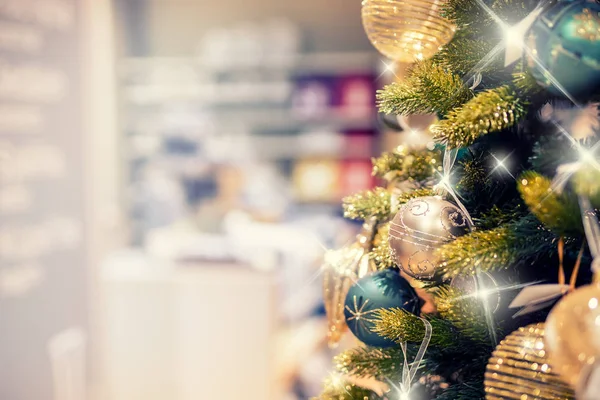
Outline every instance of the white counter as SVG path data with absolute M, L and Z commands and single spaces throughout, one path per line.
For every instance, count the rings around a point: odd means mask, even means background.
M 175 268 L 169 265 L 147 265 L 143 262 L 136 262 L 131 265 L 109 265 L 101 284 L 102 302 L 101 347 L 105 400 L 269 400 L 279 399 L 271 363 L 271 355 L 276 313 L 275 302 L 275 279 L 273 275 L 255 271 L 240 265 L 211 263 L 189 264 Z

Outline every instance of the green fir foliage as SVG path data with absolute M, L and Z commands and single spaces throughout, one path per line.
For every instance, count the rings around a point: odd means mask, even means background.
M 408 181 L 419 187 L 425 186 L 435 175 L 436 171 L 440 171 L 442 163 L 442 155 L 440 150 L 416 149 L 407 149 L 402 147 L 390 152 L 386 152 L 376 158 L 372 158 L 373 169 L 372 172 L 373 176 L 386 179 L 388 181 Z
M 582 231 L 582 226 L 578 203 L 576 198 L 568 193 L 560 194 L 555 190 L 552 189 L 552 182 L 538 173 L 531 171 L 527 171 L 520 176 L 518 187 L 524 201 L 531 211 L 544 226 L 561 236 L 568 235 Z
M 344 216 L 347 218 L 357 220 L 366 220 L 372 217 L 382 220 L 388 218 L 391 212 L 391 194 L 383 188 L 379 187 L 374 189 L 361 192 L 347 197 L 343 199 Z
M 450 278 L 460 275 L 473 275 L 480 271 L 495 271 L 508 269 L 519 261 L 522 262 L 533 259 L 544 252 L 548 252 L 554 247 L 553 240 L 555 235 L 539 226 L 535 217 L 528 216 L 519 220 L 505 224 L 490 230 L 477 230 L 467 235 L 462 236 L 438 248 L 434 251 L 440 266 L 440 274 L 446 278 Z
M 402 115 L 435 113 L 444 114 L 470 99 L 473 95 L 472 91 L 465 85 L 460 77 L 447 70 L 443 66 L 434 64 L 431 60 L 415 64 L 406 80 L 389 85 L 377 92 L 378 107 L 382 113 Z
M 375 378 L 382 380 L 388 377 L 394 377 L 401 373 L 400 368 L 403 358 L 400 346 L 389 348 L 359 347 L 345 351 L 334 358 L 334 363 L 337 371 L 343 374 L 360 377 Z M 417 354 L 412 347 L 409 347 L 409 356 Z
M 524 118 L 527 113 L 528 101 L 519 96 L 510 86 L 502 86 L 495 89 L 491 89 L 481 93 L 465 104 L 450 111 L 446 118 L 438 122 L 432 129 L 436 140 L 447 145 L 452 148 L 463 147 L 473 144 L 479 138 L 489 133 L 498 132 L 513 126 Z
M 425 336 L 425 326 L 423 321 L 418 317 L 411 313 L 399 308 L 393 308 L 391 309 L 382 309 L 378 310 L 374 331 L 389 339 L 401 342 L 407 341 L 421 344 Z M 435 317 L 426 317 L 432 326 L 432 331 L 431 344 L 436 346 L 451 347 L 457 345 L 457 336 L 451 324 L 446 320 Z

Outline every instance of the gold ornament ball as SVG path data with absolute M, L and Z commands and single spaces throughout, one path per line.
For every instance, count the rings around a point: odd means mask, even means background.
M 364 28 L 369 39 L 376 49 L 384 55 L 392 60 L 409 63 L 429 58 L 438 52 L 440 48 L 451 40 L 455 31 L 455 26 L 448 20 L 440 16 L 440 12 L 443 2 L 439 0 L 363 0 L 362 7 L 362 19 Z
M 579 387 L 580 379 L 585 379 L 586 372 L 596 363 L 600 360 L 600 284 L 592 284 L 578 289 L 561 299 L 551 311 L 546 322 L 546 340 L 551 361 L 562 378 L 575 387 Z
M 467 223 L 467 218 L 459 208 L 438 196 L 425 196 L 410 200 L 400 208 L 390 224 L 389 237 L 390 251 L 395 262 L 402 271 L 414 278 L 425 280 L 434 277 L 439 262 L 434 255 L 434 251 L 439 247 L 469 232 L 470 228 Z
M 548 353 L 544 342 L 545 328 L 543 323 L 539 323 L 520 328 L 502 340 L 493 353 L 488 363 L 485 375 L 485 391 L 487 400 L 504 400 L 508 399 L 529 400 L 539 399 L 544 400 L 560 400 L 575 399 L 575 395 L 571 388 L 556 375 L 548 359 Z

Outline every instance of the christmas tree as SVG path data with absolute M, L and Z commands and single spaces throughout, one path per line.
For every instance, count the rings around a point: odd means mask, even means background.
M 373 399 L 599 399 L 598 368 L 600 357 L 600 288 L 593 278 L 599 264 L 600 232 L 596 210 L 600 203 L 600 165 L 597 154 L 598 106 L 600 82 L 600 3 L 583 0 L 543 2 L 526 0 L 363 0 L 363 24 L 372 43 L 386 56 L 398 61 L 414 61 L 407 78 L 386 87 L 377 93 L 379 111 L 391 115 L 437 114 L 439 120 L 430 128 L 436 144 L 424 150 L 402 146 L 373 160 L 373 172 L 385 185 L 344 199 L 345 217 L 365 222 L 355 244 L 327 252 L 323 267 L 325 300 L 329 324 L 329 342 L 333 347 L 348 330 L 363 344 L 336 356 L 334 370 L 318 400 Z

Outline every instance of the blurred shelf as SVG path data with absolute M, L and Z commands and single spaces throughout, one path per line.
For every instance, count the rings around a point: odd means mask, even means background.
M 210 61 L 192 57 L 156 57 L 128 58 L 120 63 L 120 72 L 123 78 L 127 78 L 131 74 L 152 72 L 159 75 L 168 75 L 169 69 L 186 68 L 193 68 L 189 72 L 193 71 L 202 74 L 211 74 L 245 72 L 251 70 L 278 71 L 291 72 L 296 74 L 309 73 L 334 74 L 372 72 L 374 68 L 380 62 L 381 58 L 376 52 L 314 52 L 316 53 L 269 55 L 252 59 L 226 59 Z
M 293 88 L 293 82 L 288 80 L 266 82 L 209 82 L 205 83 L 139 84 L 127 85 L 123 91 L 125 101 L 141 106 L 145 106 L 174 101 L 185 101 L 198 103 L 208 106 L 231 105 L 245 105 L 249 103 L 278 104 L 286 101 L 291 95 Z
M 244 127 L 246 131 L 256 133 L 263 131 L 304 130 L 322 127 L 326 127 L 330 129 L 348 130 L 361 129 L 374 129 L 376 122 L 376 114 L 374 110 L 367 113 L 361 107 L 360 112 L 355 112 L 351 109 L 340 110 L 332 109 L 315 116 L 303 116 L 287 108 L 271 109 L 249 108 L 235 109 L 212 110 L 204 112 L 204 116 L 223 125 L 231 124 Z M 165 124 L 164 118 L 153 111 L 146 113 L 139 113 L 129 116 L 125 122 L 126 129 L 138 132 L 142 131 L 150 133 L 160 131 L 160 127 Z

